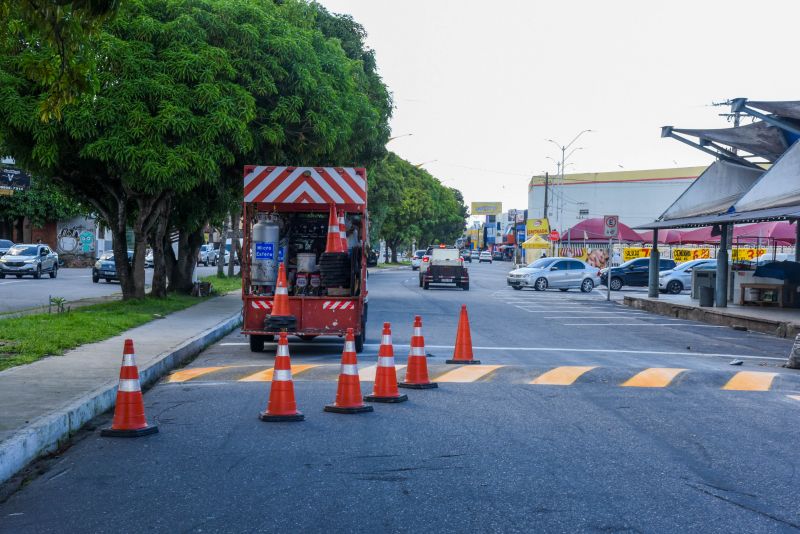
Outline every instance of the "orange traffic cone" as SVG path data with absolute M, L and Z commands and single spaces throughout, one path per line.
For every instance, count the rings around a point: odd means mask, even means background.
M 336 253 L 347 253 L 347 248 L 342 246 L 342 237 L 339 228 L 339 224 L 336 209 L 334 204 L 331 204 L 330 209 L 328 230 L 325 254 Z
M 381 344 L 379 350 L 377 367 L 373 393 L 364 397 L 364 401 L 373 402 L 396 403 L 407 401 L 407 395 L 400 395 L 397 382 L 393 348 L 391 336 L 391 328 L 390 323 L 384 322 Z
M 462 305 L 460 315 L 457 331 L 456 340 L 452 359 L 446 361 L 447 364 L 480 364 L 480 361 L 473 359 L 473 354 L 471 336 L 469 322 L 466 305 Z
M 362 399 L 354 339 L 353 328 L 348 328 L 346 333 L 345 342 L 341 363 L 341 367 L 335 403 L 324 407 L 324 411 L 328 412 L 349 414 L 373 411 L 373 407 L 365 404 Z
M 422 321 L 420 316 L 415 316 L 410 350 L 406 372 L 405 380 L 399 383 L 399 387 L 415 389 L 426 389 L 437 388 L 438 384 L 430 381 L 428 374 L 427 363 L 427 359 L 422 331 Z
M 281 332 L 279 338 L 267 410 L 260 413 L 260 420 L 268 422 L 277 422 L 300 421 L 304 420 L 304 415 L 297 410 L 292 377 L 290 357 L 286 332 Z
M 132 339 L 126 339 L 124 343 L 123 359 L 120 374 L 116 400 L 115 412 L 111 428 L 101 430 L 101 436 L 118 437 L 137 437 L 157 433 L 158 429 L 156 425 L 148 425 L 146 421 L 143 400 L 137 367 L 135 361 L 134 347 Z
M 284 263 L 280 263 L 279 267 L 276 287 L 270 315 L 266 320 L 266 326 L 268 330 L 287 331 L 291 331 L 296 330 L 296 318 L 291 313 L 289 303 L 288 293 Z
M 345 214 L 341 213 L 338 217 L 338 224 L 340 235 L 342 242 L 342 251 L 348 251 L 348 245 L 346 233 L 346 227 Z

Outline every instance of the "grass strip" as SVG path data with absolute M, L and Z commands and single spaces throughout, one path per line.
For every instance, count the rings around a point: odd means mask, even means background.
M 133 301 L 117 301 L 86 306 L 67 312 L 49 314 L 45 313 L 7 319 L 0 321 L 0 370 L 19 365 L 30 363 L 49 355 L 59 355 L 78 346 L 107 339 L 148 322 L 199 303 L 206 299 L 184 295 L 172 294 L 163 299 L 149 298 Z
M 210 282 L 212 285 L 212 290 L 218 294 L 224 294 L 233 291 L 241 290 L 241 285 L 242 281 L 241 276 L 237 275 L 230 277 L 225 275 L 219 276 L 215 274 L 200 278 L 200 280 L 204 282 Z

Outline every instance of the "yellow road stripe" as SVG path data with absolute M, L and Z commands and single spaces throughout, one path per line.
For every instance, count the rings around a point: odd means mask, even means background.
M 571 385 L 581 376 L 585 373 L 597 367 L 594 366 L 561 366 L 546 372 L 530 382 L 530 384 L 551 385 Z
M 501 365 L 465 365 L 436 377 L 434 380 L 438 382 L 465 383 L 474 382 L 500 368 L 505 366 Z
M 377 365 L 372 365 L 359 369 L 359 381 L 375 381 L 375 377 L 377 369 Z M 396 372 L 406 369 L 406 365 L 395 365 Z
M 191 368 L 173 372 L 167 379 L 167 383 L 180 382 L 184 382 L 209 373 L 228 368 L 230 366 L 220 366 L 216 367 Z
M 747 391 L 769 391 L 773 380 L 778 373 L 747 371 L 740 371 L 733 376 L 725 385 L 722 389 L 726 390 Z
M 240 382 L 267 382 L 272 380 L 273 376 L 274 368 L 270 368 L 247 376 L 238 380 Z M 291 368 L 293 377 L 298 374 L 318 366 L 315 364 L 300 364 L 298 365 L 291 365 Z
M 680 368 L 650 368 L 644 370 L 632 377 L 620 386 L 627 387 L 659 388 L 668 386 L 676 376 L 687 370 Z

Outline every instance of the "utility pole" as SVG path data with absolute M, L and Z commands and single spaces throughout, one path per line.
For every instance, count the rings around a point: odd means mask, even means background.
M 549 190 L 549 172 L 545 171 L 545 176 L 544 201 L 544 207 L 543 218 L 548 218 L 548 204 L 549 198 L 548 200 Z

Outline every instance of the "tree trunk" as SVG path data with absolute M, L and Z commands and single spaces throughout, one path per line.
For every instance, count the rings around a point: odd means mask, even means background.
M 230 261 L 227 276 L 232 277 L 234 276 L 235 268 L 235 261 L 239 256 L 239 251 L 238 234 L 239 230 L 240 214 L 238 210 L 231 210 L 231 227 L 230 236 L 231 242 Z
M 217 274 L 220 278 L 224 276 L 224 271 L 225 263 L 224 265 L 225 247 L 225 239 L 228 234 L 229 225 L 227 219 L 224 219 L 220 234 L 220 239 L 218 255 L 217 262 Z
M 162 208 L 155 227 L 152 233 L 151 245 L 153 252 L 153 256 L 154 270 L 150 295 L 155 297 L 162 298 L 166 297 L 167 293 L 167 266 L 165 254 L 165 242 L 167 235 L 167 226 L 170 203 L 168 201 Z
M 112 248 L 114 255 L 116 271 L 120 284 L 124 300 L 136 298 L 135 288 L 133 279 L 131 266 L 128 261 L 127 218 L 127 211 L 125 199 L 118 199 L 115 216 L 115 220 L 110 220 L 112 235 Z
M 199 228 L 189 233 L 185 230 L 180 230 L 179 234 L 178 249 L 178 256 L 172 265 L 169 288 L 172 291 L 187 293 L 191 292 L 193 284 L 193 276 L 197 261 L 197 256 L 199 249 L 203 241 L 202 228 Z
M 397 249 L 399 241 L 394 241 L 388 242 L 387 240 L 387 250 L 391 245 L 391 263 L 397 263 L 398 259 L 397 258 Z

